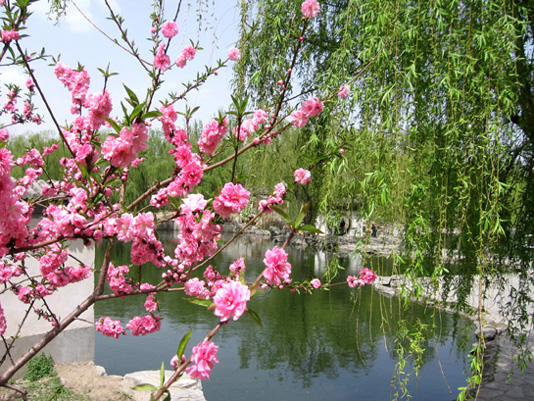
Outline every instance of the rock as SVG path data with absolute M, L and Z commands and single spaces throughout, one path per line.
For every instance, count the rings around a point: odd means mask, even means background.
M 490 341 L 494 339 L 497 334 L 497 330 L 493 327 L 483 327 L 482 332 L 483 337 L 487 340 Z M 476 337 L 480 337 L 481 333 L 480 329 L 477 329 L 475 333 Z
M 122 391 L 132 396 L 132 401 L 150 401 L 150 391 L 132 390 L 135 387 L 142 384 L 150 384 L 159 388 L 160 380 L 160 371 L 141 371 L 130 373 L 124 376 L 122 384 Z M 174 383 L 169 389 L 172 401 L 178 400 L 201 401 L 206 401 L 202 390 L 202 386 L 200 380 L 192 378 L 185 373 L 181 378 Z M 173 371 L 165 370 L 165 377 L 166 381 L 173 373 Z

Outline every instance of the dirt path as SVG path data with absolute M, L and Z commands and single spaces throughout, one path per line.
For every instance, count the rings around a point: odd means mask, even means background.
M 95 365 L 91 362 L 78 362 L 80 363 L 58 364 L 55 368 L 64 385 L 77 393 L 86 394 L 88 399 L 96 401 L 124 401 L 132 399 L 124 394 L 121 387 L 122 381 L 122 376 L 110 376 L 106 375 L 104 369 Z

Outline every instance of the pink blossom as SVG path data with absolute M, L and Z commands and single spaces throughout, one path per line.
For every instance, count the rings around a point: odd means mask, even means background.
M 193 378 L 205 379 L 209 379 L 210 374 L 214 364 L 220 362 L 216 359 L 218 348 L 213 342 L 205 340 L 193 348 L 192 353 L 192 361 L 194 365 L 186 369 L 186 373 Z
M 350 87 L 349 85 L 345 85 L 339 89 L 337 95 L 340 99 L 344 99 L 345 98 L 349 95 L 350 91 Z
M 54 72 L 56 76 L 71 92 L 73 104 L 71 111 L 73 114 L 78 112 L 82 104 L 84 104 L 86 95 L 90 82 L 90 78 L 86 70 L 82 69 L 79 71 L 75 71 L 66 65 L 59 62 L 56 64 Z
M 183 203 L 184 204 L 180 205 L 181 213 L 192 213 L 204 210 L 207 205 L 207 202 L 202 194 L 188 194 L 187 198 L 183 199 Z
M 5 42 L 7 42 L 11 40 L 17 40 L 19 37 L 19 33 L 18 31 L 10 30 L 4 30 L 1 32 L 1 36 L 0 41 Z
M 29 91 L 33 91 L 35 86 L 35 85 L 32 79 L 30 78 L 27 79 L 25 84 L 27 88 Z
M 241 56 L 240 50 L 234 47 L 233 47 L 228 50 L 228 56 L 230 60 L 235 61 L 239 60 Z
M 150 313 L 157 311 L 158 307 L 158 303 L 156 298 L 154 294 L 149 294 L 146 299 L 144 305 L 146 311 Z
M 201 152 L 208 154 L 213 153 L 215 149 L 220 142 L 227 131 L 228 126 L 228 122 L 225 117 L 221 123 L 215 120 L 205 126 L 200 138 L 197 143 Z
M 4 141 L 4 142 L 8 140 L 9 136 L 9 135 L 8 131 L 4 129 L 0 129 L 0 141 Z
M 291 124 L 296 126 L 299 127 L 303 127 L 307 124 L 308 120 L 308 116 L 300 109 L 299 110 L 295 110 L 291 115 L 292 120 Z
M 178 67 L 183 68 L 186 66 L 187 60 L 183 53 L 176 58 L 175 63 L 177 66 Z
M 216 213 L 225 218 L 229 217 L 232 213 L 236 213 L 241 211 L 245 208 L 249 201 L 250 192 L 248 191 L 239 184 L 234 184 L 230 182 L 225 184 L 221 191 L 220 195 L 213 200 L 213 207 Z
M 104 335 L 115 338 L 119 338 L 119 336 L 126 333 L 122 327 L 119 320 L 113 320 L 109 317 L 101 317 L 95 324 L 96 330 L 103 333 Z
M 345 151 L 342 147 L 340 150 L 339 148 L 339 154 L 342 155 L 346 152 Z
M 230 271 L 236 276 L 239 277 L 241 273 L 245 271 L 246 267 L 243 258 L 238 258 L 236 261 L 229 266 Z
M 363 268 L 360 272 L 359 277 L 353 276 L 348 276 L 347 278 L 347 282 L 349 286 L 349 287 L 353 288 L 357 286 L 362 286 L 367 284 L 371 284 L 376 280 L 377 276 L 378 275 L 367 268 Z
M 32 296 L 32 291 L 29 287 L 23 286 L 25 287 L 21 287 L 18 291 L 18 298 L 21 302 L 26 303 L 30 303 L 31 299 L 32 299 L 31 294 Z
M 88 95 L 86 100 L 85 107 L 89 108 L 88 116 L 90 123 L 92 129 L 96 130 L 102 125 L 106 123 L 106 118 L 109 118 L 112 108 L 112 102 L 111 97 L 108 91 L 104 90 L 93 94 Z
M 132 128 L 124 127 L 121 131 L 119 137 L 109 135 L 102 146 L 102 153 L 105 159 L 110 160 L 111 165 L 118 167 L 128 167 L 136 158 L 137 153 L 147 149 L 146 141 L 148 138 L 148 131 L 146 125 L 142 123 L 138 123 L 136 124 L 132 124 Z
M 294 173 L 295 182 L 301 185 L 304 185 L 308 183 L 311 179 L 311 175 L 310 171 L 307 170 L 302 168 L 298 168 Z
M 170 60 L 169 56 L 165 53 L 165 46 L 163 43 L 159 45 L 154 58 L 154 66 L 155 68 L 160 70 L 163 72 L 169 68 L 171 63 L 170 64 Z
M 367 268 L 363 268 L 360 272 L 360 277 L 366 285 L 367 284 L 372 284 L 377 278 L 377 274 L 373 272 L 369 269 Z
M 0 177 L 5 177 L 10 175 L 12 167 L 14 166 L 13 160 L 13 156 L 7 148 L 3 147 L 1 148 L 0 149 Z
M 313 97 L 303 103 L 302 108 L 302 110 L 306 116 L 307 117 L 313 117 L 321 113 L 323 109 L 324 104 L 317 97 Z
M 194 46 L 188 45 L 182 49 L 182 54 L 185 59 L 189 61 L 193 60 L 196 54 L 196 50 Z
M 205 286 L 205 282 L 196 277 L 194 277 L 186 282 L 184 285 L 185 292 L 187 295 L 201 299 L 209 299 L 210 294 L 208 289 Z
M 169 39 L 175 36 L 178 32 L 178 25 L 176 22 L 172 21 L 168 21 L 163 24 L 161 31 L 164 37 L 169 38 Z
M 4 311 L 0 303 L 0 336 L 2 336 L 5 334 L 7 327 L 7 322 L 5 316 Z
M 223 322 L 228 321 L 231 317 L 235 322 L 244 313 L 247 303 L 250 299 L 250 291 L 248 286 L 242 284 L 238 281 L 232 281 L 224 284 L 218 289 L 213 299 L 215 303 L 216 307 L 214 314 L 220 317 L 220 321 Z
M 307 0 L 303 2 L 301 6 L 301 10 L 303 14 L 306 18 L 313 18 L 317 16 L 320 10 L 320 6 L 317 0 Z
M 321 287 L 321 285 L 322 285 L 320 280 L 316 278 L 310 281 L 310 285 L 314 288 L 317 289 Z
M 155 315 L 146 315 L 144 316 L 139 316 L 135 317 L 128 322 L 127 327 L 132 333 L 135 336 L 144 335 L 160 330 L 161 326 L 161 320 L 159 316 Z
M 128 266 L 124 265 L 119 266 L 115 267 L 111 262 L 108 268 L 107 277 L 106 277 L 109 282 L 110 289 L 112 290 L 115 295 L 127 294 L 131 293 L 133 289 L 130 283 L 131 280 L 126 277 L 129 272 Z
M 280 204 L 284 201 L 283 200 L 282 198 L 286 195 L 287 189 L 284 182 L 279 182 L 281 183 L 276 184 L 274 188 L 274 194 Z
M 171 358 L 170 363 L 170 364 L 174 370 L 177 370 L 180 364 L 180 362 L 177 355 L 175 355 Z
M 280 285 L 282 281 L 288 280 L 291 272 L 291 264 L 287 260 L 287 254 L 283 248 L 279 248 L 275 246 L 272 250 L 267 250 L 263 261 L 266 267 L 262 274 L 266 279 L 267 283 L 273 285 Z

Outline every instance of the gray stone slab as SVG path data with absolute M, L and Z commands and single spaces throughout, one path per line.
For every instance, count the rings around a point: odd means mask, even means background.
M 122 384 L 122 391 L 132 396 L 132 401 L 149 401 L 151 392 L 147 391 L 133 390 L 134 387 L 144 384 L 150 384 L 159 388 L 160 380 L 160 371 L 141 371 L 130 373 L 124 376 Z M 181 378 L 174 383 L 169 389 L 172 401 L 179 400 L 202 401 L 206 401 L 202 390 L 202 386 L 200 380 L 192 378 L 185 374 Z M 169 379 L 174 372 L 167 370 L 165 372 L 165 380 Z

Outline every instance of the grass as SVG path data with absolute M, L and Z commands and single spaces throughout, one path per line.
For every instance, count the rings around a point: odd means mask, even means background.
M 15 386 L 28 392 L 28 400 L 35 401 L 87 401 L 91 399 L 86 395 L 77 394 L 62 385 L 59 376 L 54 376 L 47 377 L 34 381 L 20 380 L 15 383 Z M 13 390 L 1 389 L 0 392 L 0 401 L 7 401 L 22 400 L 22 396 Z

